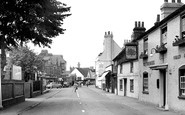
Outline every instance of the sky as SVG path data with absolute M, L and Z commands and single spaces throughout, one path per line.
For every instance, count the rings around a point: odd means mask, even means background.
M 161 14 L 160 8 L 164 1 L 165 0 L 58 0 L 64 3 L 71 7 L 71 16 L 66 18 L 63 23 L 64 23 L 62 27 L 66 29 L 64 33 L 55 38 L 53 38 L 53 42 L 51 46 L 51 49 L 47 49 L 49 53 L 56 55 L 63 55 L 64 59 L 67 63 L 67 70 L 69 70 L 69 67 L 77 67 L 78 61 L 81 67 L 86 67 L 95 66 L 95 61 L 99 53 L 103 52 L 103 46 L 104 36 L 105 32 L 110 31 L 113 33 L 113 38 L 116 43 L 121 47 L 122 47 L 125 39 L 131 39 L 131 35 L 133 31 L 135 25 L 135 21 L 143 21 L 146 29 L 147 30 L 153 26 L 157 18 L 157 14 Z M 40 53 L 41 50 L 46 48 L 33 47 L 35 52 Z M 185 3 L 185 0 L 180 0 L 184 3 Z M 169 3 L 172 0 L 168 0 Z

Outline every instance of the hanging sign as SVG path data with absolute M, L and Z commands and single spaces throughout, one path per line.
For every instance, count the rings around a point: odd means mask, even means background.
M 129 59 L 127 60 L 132 59 L 137 59 L 138 55 L 137 57 L 137 45 L 133 44 L 130 44 L 125 46 L 126 55 L 126 59 Z

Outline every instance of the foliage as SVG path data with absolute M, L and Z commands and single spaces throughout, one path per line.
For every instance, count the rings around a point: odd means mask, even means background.
M 65 18 L 71 15 L 67 12 L 69 12 L 71 7 L 67 7 L 67 5 L 56 0 L 1 0 L 0 5 L 0 48 L 2 51 L 1 60 L 1 72 L 6 64 L 6 58 L 5 49 L 8 49 L 12 47 L 17 47 L 26 43 L 29 42 L 33 43 L 35 45 L 50 47 L 50 45 L 52 42 L 52 38 L 64 33 L 65 29 L 62 28 L 64 18 Z
M 66 30 L 61 27 L 63 23 L 62 23 L 64 18 L 70 15 L 66 13 L 70 11 L 70 7 L 65 6 L 67 5 L 62 3 L 55 0 L 4 0 L 0 2 L 0 33 L 1 31 L 0 37 L 7 47 L 12 46 L 17 46 L 26 42 L 31 42 L 37 45 L 41 46 L 41 45 L 49 47 L 52 42 L 51 38 L 63 33 Z
M 42 58 L 38 56 L 31 50 L 27 47 L 19 47 L 17 48 L 12 50 L 10 54 L 10 59 L 11 63 L 15 65 L 20 66 L 22 67 L 23 73 L 29 74 L 33 74 L 37 71 L 42 71 L 43 63 L 43 62 Z

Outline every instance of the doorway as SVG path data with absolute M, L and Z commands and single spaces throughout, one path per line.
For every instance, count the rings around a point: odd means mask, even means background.
M 166 102 L 167 104 L 166 99 L 167 101 L 166 96 L 167 98 L 166 89 L 166 69 L 164 70 L 160 70 L 160 107 L 165 108 L 166 106 Z
M 124 79 L 124 96 L 127 96 L 127 79 Z

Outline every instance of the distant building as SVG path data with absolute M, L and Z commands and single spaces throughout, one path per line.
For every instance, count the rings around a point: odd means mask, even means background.
M 41 56 L 43 58 L 44 62 L 44 64 L 43 62 L 44 66 L 43 73 L 46 79 L 49 80 L 54 81 L 58 81 L 60 77 L 61 78 L 66 77 L 64 76 L 63 76 L 66 70 L 66 61 L 64 60 L 62 55 L 54 55 L 50 53 L 49 54 L 47 50 L 42 50 L 40 54 L 38 55 Z
M 72 78 L 74 76 L 75 77 L 75 81 L 82 82 L 80 83 L 86 84 L 87 81 L 91 83 L 92 84 L 96 83 L 95 82 L 95 70 L 90 68 L 76 68 L 70 73 Z
M 121 49 L 118 45 L 113 39 L 113 34 L 109 31 L 107 32 L 105 32 L 104 38 L 104 42 L 103 44 L 104 48 L 102 53 L 99 54 L 97 58 L 95 63 L 96 77 L 96 85 L 97 87 L 102 88 L 102 84 L 105 84 L 105 76 L 106 72 L 105 71 L 106 67 L 111 65 L 112 64 L 113 64 L 112 60 L 114 59 L 117 54 L 121 51 Z M 102 74 L 105 73 L 104 75 Z

